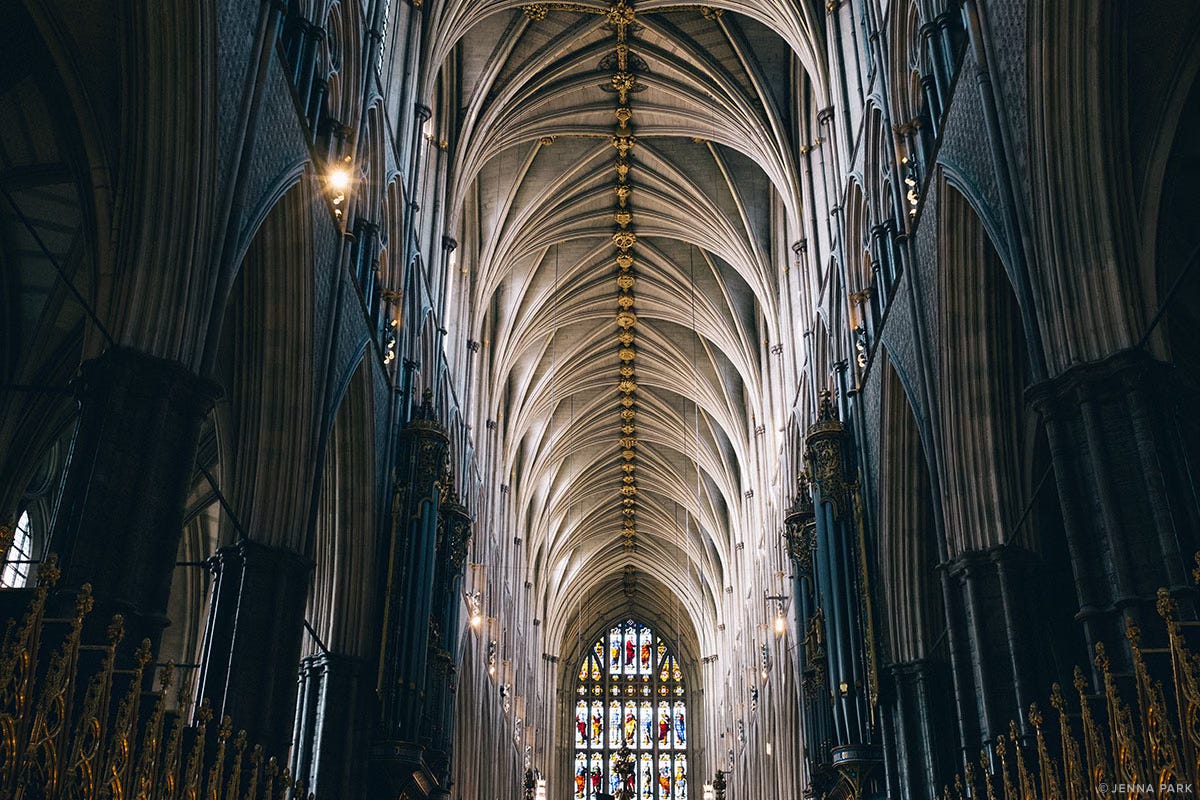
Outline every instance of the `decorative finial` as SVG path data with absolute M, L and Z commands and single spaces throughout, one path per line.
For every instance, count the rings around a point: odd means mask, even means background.
M 826 389 L 821 392 L 820 397 L 818 417 L 818 421 L 825 422 L 838 420 L 838 414 L 832 398 L 832 394 L 830 390 Z

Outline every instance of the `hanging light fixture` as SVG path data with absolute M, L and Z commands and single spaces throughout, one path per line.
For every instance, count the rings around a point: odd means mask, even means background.
M 788 599 L 787 595 L 767 595 L 764 589 L 764 599 L 775 604 L 775 612 L 773 620 L 773 629 L 776 636 L 783 636 L 786 632 L 786 627 L 785 604 Z
M 483 621 L 481 593 L 477 591 L 467 596 L 468 606 L 470 610 L 470 616 L 469 620 L 471 627 L 477 630 L 481 628 Z

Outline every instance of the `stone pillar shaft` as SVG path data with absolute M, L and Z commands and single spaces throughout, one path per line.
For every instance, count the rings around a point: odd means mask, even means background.
M 146 637 L 156 649 L 167 621 L 166 609 L 183 523 L 184 508 L 193 473 L 200 427 L 220 390 L 180 364 L 116 346 L 83 366 L 75 384 L 81 414 L 64 478 L 62 501 L 52 536 L 51 550 L 59 554 L 63 571 L 55 602 L 69 609 L 81 584 L 91 583 L 97 605 L 92 617 L 102 629 L 114 612 L 124 614 L 126 633 L 123 648 L 131 651 Z
M 218 719 L 225 714 L 232 716 L 237 726 L 246 730 L 250 741 L 261 744 L 265 752 L 283 759 L 292 737 L 295 705 L 296 679 L 304 630 L 304 612 L 312 563 L 294 552 L 246 541 L 222 549 L 212 558 L 213 592 L 197 697 L 210 699 Z

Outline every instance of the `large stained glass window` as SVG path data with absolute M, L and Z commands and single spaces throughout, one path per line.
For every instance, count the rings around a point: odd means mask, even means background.
M 620 789 L 616 755 L 623 745 L 628 745 L 634 756 L 633 795 L 638 800 L 688 800 L 688 726 L 687 693 L 678 659 L 653 630 L 630 619 L 611 628 L 586 654 L 578 670 L 576 691 L 574 776 L 576 800 L 594 800 L 600 794 L 615 794 Z

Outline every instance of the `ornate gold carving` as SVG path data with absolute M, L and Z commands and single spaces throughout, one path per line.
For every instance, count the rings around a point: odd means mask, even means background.
M 627 158 L 630 153 L 636 146 L 637 141 L 635 135 L 618 133 L 612 135 L 610 138 L 611 145 L 618 151 L 622 159 Z M 619 162 L 617 167 L 620 172 L 621 166 Z
M 632 155 L 637 143 L 633 127 L 633 110 L 630 105 L 630 96 L 647 88 L 639 81 L 639 73 L 647 69 L 646 61 L 631 50 L 630 34 L 640 29 L 631 0 L 615 0 L 606 12 L 606 23 L 615 34 L 613 50 L 601 60 L 599 68 L 609 73 L 608 81 L 600 88 L 617 95 L 618 102 L 614 112 L 617 124 L 609 140 L 616 151 L 615 165 L 616 182 L 613 188 L 617 203 L 612 218 L 618 229 L 612 235 L 618 269 L 616 322 L 621 331 L 618 337 L 619 349 L 618 387 L 621 424 L 622 475 L 619 487 L 623 515 L 626 521 L 622 536 L 626 549 L 635 547 L 636 530 L 631 521 L 636 515 L 637 484 L 635 476 L 636 444 L 636 369 L 635 328 L 637 321 L 633 289 L 637 281 L 631 270 L 636 258 L 632 251 L 638 239 L 632 228 L 635 218 L 632 197 L 633 191 L 629 181 L 633 163 Z
M 613 233 L 612 240 L 615 246 L 623 250 L 631 249 L 636 243 L 637 239 L 636 234 L 630 231 L 623 230 Z
M 142 800 L 221 798 L 228 800 L 278 800 L 277 793 L 260 791 L 261 750 L 255 749 L 249 781 L 242 769 L 245 733 L 236 738 L 231 766 L 227 745 L 233 729 L 229 718 L 222 719 L 215 746 L 206 747 L 206 728 L 213 715 L 207 700 L 201 703 L 191 723 L 191 688 L 185 683 L 178 691 L 180 712 L 169 736 L 164 737 L 167 696 L 174 683 L 174 668 L 170 663 L 161 671 L 154 706 L 149 715 L 140 713 L 145 667 L 153 660 L 148 640 L 135 649 L 131 669 L 117 669 L 116 654 L 125 634 L 122 616 L 113 616 L 102 645 L 87 645 L 82 638 L 84 623 L 94 607 L 90 587 L 84 585 L 76 596 L 74 612 L 68 619 L 50 620 L 45 617 L 46 599 L 61 575 L 53 554 L 40 568 L 37 587 L 19 627 L 11 625 L 0 650 L 0 797 L 41 797 L 47 800 L 119 798 Z M 66 623 L 67 631 L 57 648 L 42 638 L 49 622 Z M 80 654 L 88 649 L 100 653 L 95 673 L 80 675 Z M 49 663 L 39 664 L 40 656 L 51 650 Z

